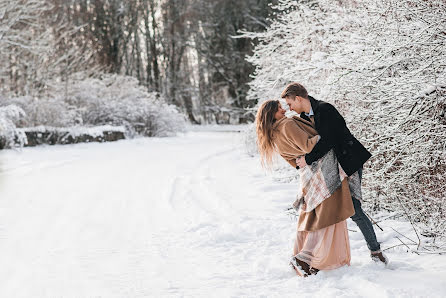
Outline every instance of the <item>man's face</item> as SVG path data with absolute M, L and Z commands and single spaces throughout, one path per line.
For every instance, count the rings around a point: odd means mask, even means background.
M 300 114 L 303 110 L 302 102 L 302 98 L 297 96 L 287 96 L 285 99 L 288 106 L 289 106 L 290 110 L 295 111 L 295 112 Z

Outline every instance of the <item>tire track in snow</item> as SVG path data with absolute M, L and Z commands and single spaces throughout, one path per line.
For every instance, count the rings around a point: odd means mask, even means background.
M 200 219 L 211 220 L 224 215 L 224 209 L 220 209 L 225 205 L 225 200 L 209 185 L 215 178 L 209 172 L 209 163 L 214 159 L 218 159 L 225 155 L 234 152 L 234 147 L 211 154 L 197 161 L 195 166 L 192 171 L 180 176 L 176 176 L 173 180 L 170 193 L 168 197 L 168 206 L 181 217 L 191 216 L 194 223 L 197 219 L 198 214 Z M 185 215 L 186 206 L 188 208 L 192 207 L 194 211 L 192 214 Z

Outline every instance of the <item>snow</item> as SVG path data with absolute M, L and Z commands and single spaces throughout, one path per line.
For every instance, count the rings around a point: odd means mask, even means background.
M 187 128 L 188 131 L 196 131 L 194 132 L 203 131 L 224 132 L 244 132 L 246 129 L 247 125 L 243 124 L 238 125 L 222 124 L 208 124 L 204 125 L 189 125 Z
M 215 131 L 211 127 L 166 138 L 142 138 L 106 143 L 46 146 L 0 151 L 0 166 L 0 297 L 314 297 L 443 297 L 446 292 L 446 255 L 407 253 L 404 245 L 386 251 L 390 261 L 388 268 L 372 262 L 362 236 L 355 225 L 349 220 L 352 259 L 351 266 L 305 278 L 298 278 L 288 265 L 295 235 L 296 222 L 283 211 L 295 200 L 296 184 L 275 182 L 272 174 L 263 170 L 257 157 L 248 156 L 243 147 L 243 134 L 227 130 Z M 376 231 L 384 249 L 397 244 L 397 234 L 391 227 L 410 238 L 416 239 L 409 223 L 390 218 L 379 223 L 385 232 Z M 377 219 L 390 215 L 382 214 Z

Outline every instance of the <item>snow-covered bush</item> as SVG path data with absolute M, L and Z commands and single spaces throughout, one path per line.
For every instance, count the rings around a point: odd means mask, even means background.
M 10 104 L 18 106 L 25 112 L 26 116 L 23 120 L 20 126 L 23 127 L 45 126 L 58 127 L 68 127 L 82 124 L 82 119 L 80 114 L 76 107 L 70 105 L 65 102 L 63 98 L 57 97 L 59 98 L 34 98 L 30 96 L 26 96 L 22 97 L 18 97 L 1 100 L 0 105 L 6 105 Z
M 25 112 L 20 108 L 14 105 L 7 105 L 9 106 L 0 107 L 0 149 L 5 148 L 9 148 L 17 146 L 15 145 L 23 146 L 26 142 L 26 135 L 21 131 L 17 129 L 16 124 L 22 120 L 25 116 Z
M 148 92 L 145 87 L 139 85 L 137 79 L 127 76 L 123 76 L 111 74 L 103 74 L 101 78 L 88 78 L 73 82 L 67 87 L 66 102 L 71 106 L 75 106 L 80 113 L 83 125 L 105 125 L 126 126 L 128 135 L 133 136 L 137 134 L 147 136 L 168 136 L 184 130 L 186 120 L 184 116 L 178 112 L 175 106 L 170 105 L 160 98 L 157 93 Z M 57 94 L 62 94 L 65 88 L 62 86 L 57 90 Z
M 148 136 L 168 136 L 184 131 L 186 122 L 185 116 L 179 112 L 175 106 L 167 104 L 157 93 L 148 92 L 146 88 L 139 85 L 137 80 L 131 77 L 109 74 L 102 74 L 100 78 L 87 78 L 80 74 L 76 74 L 68 82 L 52 81 L 47 84 L 50 86 L 44 98 L 20 97 L 5 99 L 0 99 L 0 106 L 13 105 L 21 108 L 27 114 L 21 120 L 17 127 L 32 127 L 36 126 L 59 127 L 67 127 L 82 126 L 86 127 L 106 125 L 121 126 L 126 127 L 126 136 L 133 137 L 137 135 Z
M 260 42 L 250 60 L 257 67 L 248 97 L 260 103 L 269 98 L 277 98 L 287 83 L 294 81 L 301 82 L 315 98 L 331 102 L 341 111 L 353 133 L 371 152 L 373 156 L 365 166 L 364 188 L 367 193 L 366 204 L 369 209 L 398 211 L 409 219 L 419 231 L 431 235 L 445 235 L 446 225 L 446 129 L 445 111 L 446 103 L 446 36 L 446 3 L 442 1 L 425 1 L 419 0 L 387 1 L 368 0 L 364 2 L 319 0 L 315 1 L 280 1 L 277 10 L 280 15 L 264 33 L 242 33 L 246 36 L 258 38 Z
M 367 188 L 375 198 L 373 204 L 376 209 L 399 210 L 407 215 L 414 225 L 424 224 L 421 230 L 426 235 L 445 235 L 446 227 L 446 151 L 446 63 L 446 12 L 446 1 L 431 1 L 405 0 L 397 3 L 392 1 L 378 2 L 369 13 L 373 21 L 367 27 L 367 33 L 363 30 L 365 46 L 360 56 L 351 61 L 350 72 L 345 72 L 339 81 L 341 97 L 351 104 L 351 124 L 374 155 L 368 166 Z M 353 61 L 361 61 L 356 66 Z

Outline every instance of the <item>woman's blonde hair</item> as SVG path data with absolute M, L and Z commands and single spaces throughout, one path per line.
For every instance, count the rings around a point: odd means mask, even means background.
M 268 167 L 272 165 L 272 160 L 275 150 L 275 145 L 273 141 L 273 125 L 276 121 L 275 117 L 274 117 L 279 108 L 279 100 L 267 100 L 261 104 L 257 112 L 256 118 L 256 122 L 257 144 L 261 159 L 262 166 L 268 165 Z

